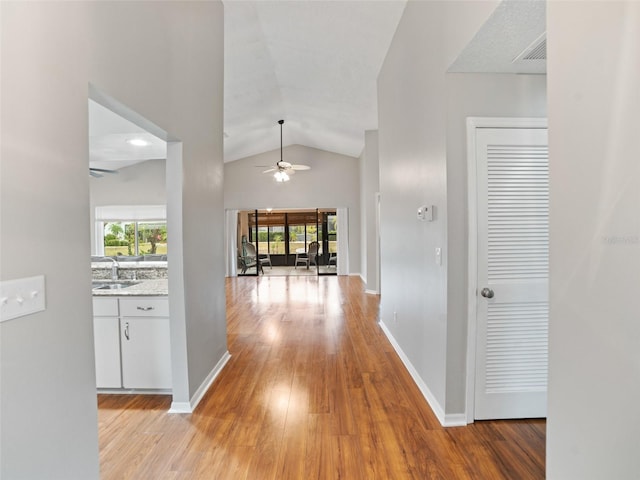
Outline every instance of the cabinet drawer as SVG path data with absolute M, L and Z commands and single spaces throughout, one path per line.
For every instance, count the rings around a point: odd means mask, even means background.
M 135 298 L 120 298 L 120 310 L 122 316 L 143 316 L 166 317 L 170 316 L 169 315 L 168 297 L 137 297 Z
M 103 298 L 93 297 L 93 316 L 118 316 L 119 313 L 118 308 L 118 298 Z

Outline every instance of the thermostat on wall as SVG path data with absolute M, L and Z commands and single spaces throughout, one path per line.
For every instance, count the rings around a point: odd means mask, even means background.
M 417 213 L 417 217 L 419 220 L 428 221 L 433 221 L 433 212 L 434 206 L 430 205 L 428 206 L 422 206 L 418 208 Z

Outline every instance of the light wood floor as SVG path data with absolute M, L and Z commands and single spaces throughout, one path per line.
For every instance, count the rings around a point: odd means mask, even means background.
M 287 479 L 444 479 L 544 479 L 545 466 L 545 422 L 540 420 L 479 422 L 467 427 L 442 429 L 377 324 L 378 298 L 364 293 L 362 282 L 356 277 L 256 277 L 229 279 L 227 286 L 229 350 L 233 357 L 193 414 L 166 414 L 171 398 L 164 396 L 100 395 L 99 400 L 99 428 L 102 479 L 246 479 L 250 480 Z

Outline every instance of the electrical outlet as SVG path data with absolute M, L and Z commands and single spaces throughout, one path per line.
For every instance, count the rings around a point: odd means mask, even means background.
M 393 314 L 393 322 L 397 324 L 397 312 L 394 311 Z

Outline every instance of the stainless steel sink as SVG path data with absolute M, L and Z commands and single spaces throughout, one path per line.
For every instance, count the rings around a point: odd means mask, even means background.
M 137 281 L 119 281 L 115 282 L 99 281 L 92 281 L 92 290 L 99 290 L 97 289 L 103 290 L 110 289 L 110 290 L 126 288 L 137 284 L 141 282 Z

